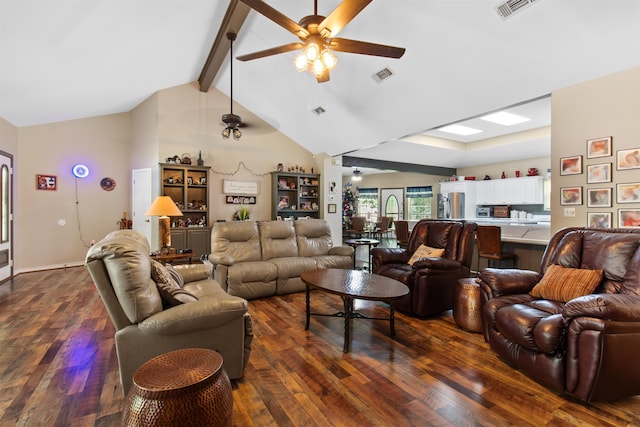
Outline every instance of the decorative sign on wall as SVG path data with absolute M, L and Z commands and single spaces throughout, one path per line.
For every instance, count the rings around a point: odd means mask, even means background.
M 36 190 L 46 190 L 57 191 L 57 176 L 53 175 L 46 175 L 36 174 Z
M 226 194 L 257 195 L 259 191 L 258 184 L 260 183 L 253 181 L 243 181 L 223 180 L 223 193 Z

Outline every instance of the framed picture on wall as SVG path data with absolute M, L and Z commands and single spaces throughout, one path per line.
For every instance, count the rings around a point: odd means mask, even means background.
M 617 183 L 617 203 L 636 203 L 640 202 L 640 182 L 633 183 Z
M 565 157 L 560 159 L 560 175 L 571 175 L 582 174 L 582 156 L 573 156 L 571 157 Z
M 594 158 L 612 156 L 612 136 L 600 138 L 587 140 L 587 158 Z
M 617 163 L 616 161 L 617 169 L 620 170 L 635 169 L 640 168 L 640 148 L 633 148 L 635 149 L 621 150 L 617 151 Z
M 587 183 L 603 183 L 612 181 L 612 176 L 611 171 L 612 167 L 612 163 L 605 163 L 601 164 L 587 165 Z
M 640 227 L 640 209 L 618 209 L 618 227 L 625 228 L 636 228 Z
M 42 190 L 57 191 L 57 176 L 53 175 L 46 175 L 36 174 L 36 190 Z
M 612 228 L 612 212 L 588 212 L 587 215 L 587 223 L 589 227 L 604 228 Z
M 598 188 L 594 189 L 587 189 L 587 207 L 612 207 L 612 188 Z
M 561 189 L 561 196 L 560 205 L 582 205 L 582 187 L 565 187 Z

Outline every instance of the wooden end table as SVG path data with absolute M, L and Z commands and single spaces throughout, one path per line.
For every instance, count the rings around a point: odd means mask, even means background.
M 301 277 L 306 286 L 306 317 L 305 330 L 309 329 L 310 315 L 337 317 L 344 317 L 344 341 L 343 352 L 348 354 L 350 341 L 350 320 L 356 318 L 361 318 L 373 320 L 388 320 L 390 324 L 390 336 L 395 336 L 395 315 L 394 302 L 409 293 L 409 288 L 397 280 L 361 271 L 338 269 L 319 269 L 302 272 Z M 340 296 L 343 301 L 344 311 L 333 314 L 311 313 L 310 306 L 310 292 L 312 288 Z M 368 317 L 354 310 L 353 303 L 354 299 L 360 299 L 387 302 L 390 307 L 390 317 L 384 318 Z

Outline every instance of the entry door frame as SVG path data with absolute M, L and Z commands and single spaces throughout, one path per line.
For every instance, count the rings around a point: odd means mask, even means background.
M 8 182 L 4 183 L 0 174 L 0 197 L 4 199 L 5 195 L 3 189 L 8 192 L 6 210 L 4 207 L 0 208 L 0 228 L 4 223 L 4 221 L 8 221 L 7 234 L 7 241 L 0 241 L 0 261 L 2 264 L 0 267 L 0 283 L 12 278 L 14 269 L 13 250 L 13 193 L 13 155 L 4 151 L 0 150 L 0 171 L 6 167 L 8 172 L 7 177 Z

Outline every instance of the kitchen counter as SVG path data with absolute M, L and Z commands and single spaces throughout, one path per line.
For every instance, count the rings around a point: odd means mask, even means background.
M 539 245 L 546 246 L 550 239 L 550 223 L 545 221 L 538 221 L 534 219 L 516 219 L 506 218 L 502 219 L 494 218 L 476 218 L 472 220 L 479 225 L 497 225 L 501 227 L 501 238 L 503 242 L 519 243 L 524 244 Z

